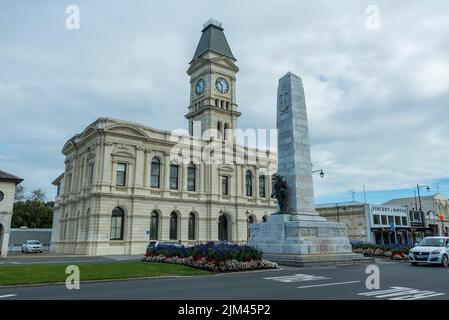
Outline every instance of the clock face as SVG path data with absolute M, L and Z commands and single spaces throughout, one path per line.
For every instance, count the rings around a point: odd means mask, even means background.
M 229 85 L 227 81 L 223 78 L 217 78 L 216 82 L 215 83 L 216 90 L 220 93 L 224 94 L 228 92 L 229 90 Z
M 203 93 L 205 88 L 205 81 L 203 79 L 199 79 L 201 80 L 198 80 L 195 86 L 195 91 L 197 95 L 199 95 Z

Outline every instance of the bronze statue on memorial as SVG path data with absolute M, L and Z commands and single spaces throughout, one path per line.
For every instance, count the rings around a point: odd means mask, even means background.
M 276 175 L 275 177 L 275 181 L 272 192 L 271 197 L 277 199 L 279 211 L 278 213 L 283 214 L 285 214 L 287 209 L 288 192 L 287 187 L 287 183 L 284 178 L 280 175 Z

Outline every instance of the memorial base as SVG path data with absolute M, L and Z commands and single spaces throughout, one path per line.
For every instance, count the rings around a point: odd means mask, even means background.
M 281 264 L 295 265 L 299 266 L 306 265 L 325 265 L 352 264 L 362 262 L 371 262 L 372 259 L 363 258 L 363 255 L 352 253 L 352 247 L 347 237 L 347 229 L 346 225 L 342 223 L 328 222 L 324 218 L 314 214 L 305 215 L 279 214 L 273 214 L 267 218 L 266 222 L 250 225 L 250 235 L 248 244 L 261 250 L 267 259 L 276 261 Z

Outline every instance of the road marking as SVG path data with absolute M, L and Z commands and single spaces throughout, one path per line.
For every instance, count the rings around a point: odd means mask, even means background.
M 357 294 L 360 295 L 370 297 L 374 297 L 380 299 L 385 298 L 389 300 L 415 300 L 424 299 L 437 296 L 445 295 L 445 293 L 440 293 L 432 291 L 415 289 L 411 288 L 403 287 L 390 287 L 390 289 L 382 290 L 378 290 L 361 293 Z
M 352 281 L 342 282 L 332 283 L 322 284 L 314 285 L 304 286 L 296 287 L 300 289 L 307 288 L 318 287 L 329 286 L 340 285 L 347 284 L 358 283 L 362 282 L 360 281 L 356 280 L 358 281 Z
M 330 279 L 330 278 L 322 276 L 317 276 L 305 274 L 294 274 L 296 275 L 287 276 L 269 277 L 265 277 L 262 279 L 271 280 L 272 280 L 285 283 L 299 282 L 306 281 L 325 280 Z
M 5 298 L 14 297 L 18 295 L 16 294 L 10 294 L 6 295 L 1 295 L 0 298 L 1 299 Z

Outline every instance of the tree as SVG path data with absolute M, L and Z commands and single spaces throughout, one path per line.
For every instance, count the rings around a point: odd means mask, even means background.
M 53 212 L 54 202 L 50 201 L 46 202 L 46 193 L 41 189 L 33 190 L 26 201 L 24 195 L 25 187 L 20 186 L 16 188 L 16 202 L 14 203 L 11 227 L 18 228 L 25 226 L 31 228 L 51 228 L 52 226 Z
M 41 201 L 33 200 L 29 200 L 25 201 L 19 201 L 14 204 L 11 225 L 12 228 L 19 228 L 25 226 L 31 228 L 52 228 L 53 208 L 54 202 L 50 201 L 50 202 L 45 203 Z
M 46 201 L 46 196 L 45 192 L 41 189 L 36 189 L 32 191 L 30 196 L 30 200 L 39 202 L 43 202 L 42 203 Z
M 25 194 L 26 188 L 21 185 L 22 184 L 17 184 L 16 187 L 14 199 L 16 201 L 21 201 L 25 199 Z

